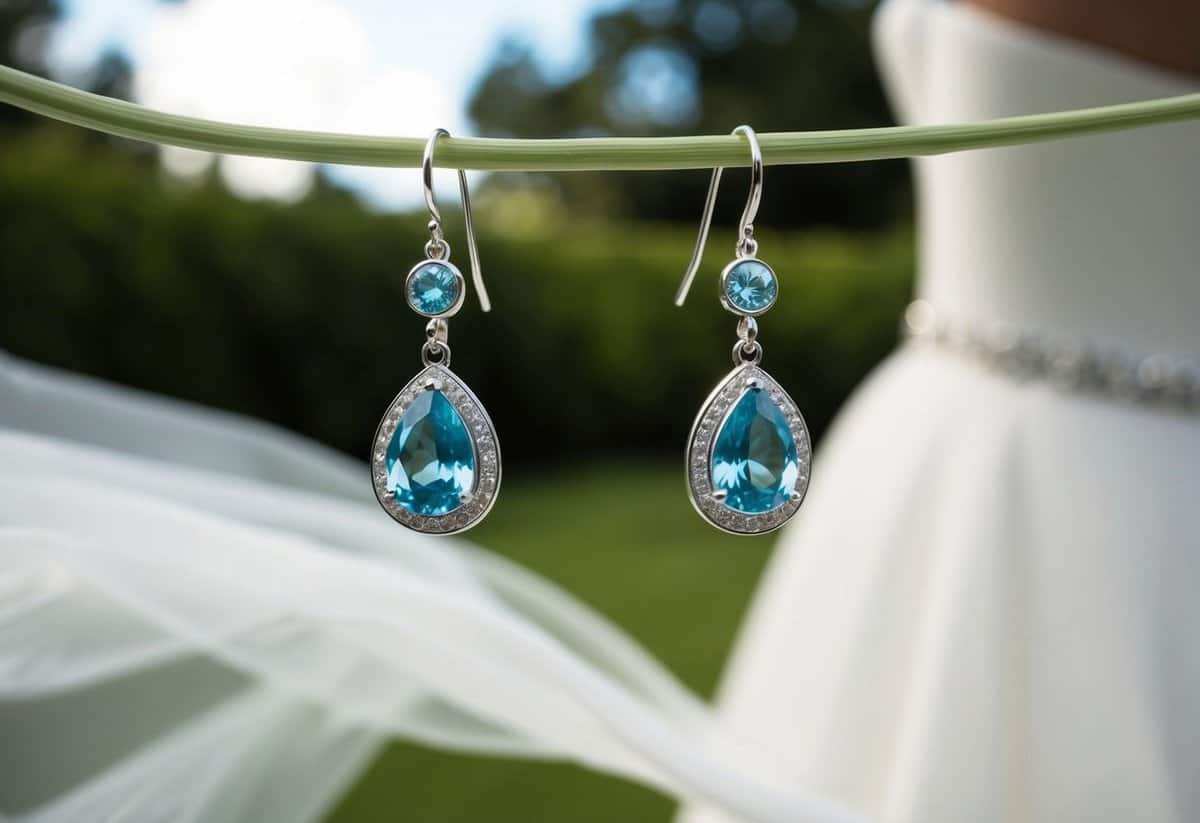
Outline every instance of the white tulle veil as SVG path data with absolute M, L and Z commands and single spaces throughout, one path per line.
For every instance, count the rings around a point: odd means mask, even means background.
M 607 622 L 540 578 L 464 541 L 426 538 L 395 527 L 374 505 L 362 465 L 268 426 L 5 359 L 0 361 L 0 731 L 9 765 L 0 770 L 1 811 L 11 820 L 316 820 L 388 739 L 399 738 L 457 750 L 506 756 L 570 760 L 759 821 L 850 821 L 852 813 L 772 777 L 737 741 L 720 738 L 706 709 L 658 664 Z

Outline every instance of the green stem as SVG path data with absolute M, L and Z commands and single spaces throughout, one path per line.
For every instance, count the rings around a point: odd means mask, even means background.
M 0 101 L 46 116 L 120 137 L 221 153 L 370 166 L 419 167 L 425 138 L 401 138 L 300 131 L 231 124 L 164 113 L 71 88 L 0 65 Z M 1200 92 L 1182 96 L 1073 111 L 1006 118 L 979 123 L 807 132 L 768 133 L 759 135 L 766 164 L 830 163 L 933 155 L 972 149 L 1012 145 L 1200 118 Z M 602 138 L 535 140 L 454 138 L 439 143 L 437 166 L 500 171 L 558 171 L 680 169 L 748 165 L 745 141 L 734 135 L 646 138 Z

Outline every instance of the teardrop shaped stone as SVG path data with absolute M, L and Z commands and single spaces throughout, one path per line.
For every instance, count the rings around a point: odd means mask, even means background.
M 474 492 L 475 476 L 475 452 L 469 431 L 461 416 L 441 390 L 429 389 L 420 393 L 402 415 L 386 452 L 387 488 L 399 504 L 416 514 L 430 516 L 444 515 L 458 508 L 466 497 Z
M 725 492 L 724 505 L 745 514 L 757 514 L 769 511 L 783 504 L 795 494 L 799 470 L 796 444 L 782 409 L 760 388 L 752 388 L 744 392 L 728 415 L 713 446 L 711 469 L 713 489 Z

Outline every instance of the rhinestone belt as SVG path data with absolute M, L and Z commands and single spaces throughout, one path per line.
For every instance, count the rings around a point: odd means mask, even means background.
M 1200 359 L 1157 353 L 1137 355 L 1084 338 L 1044 334 L 1006 324 L 978 325 L 954 321 L 940 315 L 930 303 L 918 299 L 907 306 L 902 325 L 903 336 L 915 343 L 935 346 L 960 354 L 997 372 L 1021 379 L 1045 381 L 1061 389 L 1083 392 L 1200 415 Z

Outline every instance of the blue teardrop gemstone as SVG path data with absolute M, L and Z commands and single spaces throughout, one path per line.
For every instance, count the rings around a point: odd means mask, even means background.
M 713 489 L 725 491 L 724 505 L 747 514 L 757 514 L 769 511 L 783 504 L 794 495 L 799 474 L 799 464 L 796 445 L 782 409 L 760 388 L 750 388 L 742 395 L 727 417 L 714 444 L 711 463 Z
M 475 474 L 475 449 L 466 424 L 441 390 L 428 389 L 418 395 L 401 417 L 386 453 L 387 487 L 399 504 L 416 514 L 430 516 L 445 515 L 462 505 L 462 497 L 474 492 Z

